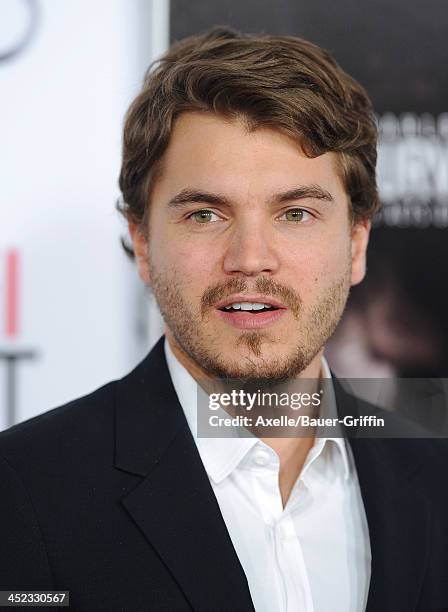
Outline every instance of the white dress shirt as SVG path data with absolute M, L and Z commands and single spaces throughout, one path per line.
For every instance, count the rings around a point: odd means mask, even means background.
M 201 458 L 208 475 L 231 539 L 247 578 L 252 599 L 257 612 L 363 612 L 366 606 L 371 570 L 371 555 L 368 529 L 355 466 L 350 447 L 343 438 L 316 438 L 284 508 L 279 487 L 279 458 L 275 451 L 261 440 L 253 437 L 201 438 L 197 436 L 197 383 L 176 358 L 165 339 L 165 354 L 173 384 L 193 435 Z M 328 366 L 323 359 L 323 377 L 330 377 Z M 337 408 L 333 397 L 333 412 Z

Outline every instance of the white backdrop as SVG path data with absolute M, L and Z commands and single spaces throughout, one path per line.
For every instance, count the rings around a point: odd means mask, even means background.
M 0 192 L 0 354 L 0 428 L 8 426 L 8 383 L 5 356 L 31 349 L 36 357 L 17 362 L 15 421 L 20 421 L 90 391 L 113 378 L 122 376 L 141 358 L 160 331 L 157 316 L 151 316 L 152 338 L 148 337 L 147 315 L 149 305 L 133 266 L 123 254 L 118 240 L 125 226 L 113 208 L 117 198 L 123 116 L 132 97 L 136 94 L 149 61 L 164 49 L 168 41 L 168 0 L 35 0 L 1 0 L 0 17 L 0 55 L 14 46 L 24 33 L 32 6 L 37 17 L 35 36 L 20 53 L 0 62 L 0 131 L 1 135 Z M 13 256 L 16 262 L 15 272 L 6 266 Z

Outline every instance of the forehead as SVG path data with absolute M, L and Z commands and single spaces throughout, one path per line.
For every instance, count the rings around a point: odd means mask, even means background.
M 344 192 L 339 170 L 337 155 L 330 152 L 311 159 L 306 156 L 297 142 L 278 130 L 269 128 L 260 128 L 250 131 L 243 120 L 225 118 L 212 113 L 189 112 L 183 114 L 176 120 L 169 145 L 161 160 L 159 172 L 153 195 L 157 192 L 170 192 L 190 187 L 218 190 L 237 197 L 249 191 L 257 195 L 301 184 L 317 184 L 332 192 L 336 197 Z

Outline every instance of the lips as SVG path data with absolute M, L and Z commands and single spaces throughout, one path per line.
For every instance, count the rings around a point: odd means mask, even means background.
M 216 307 L 218 316 L 227 323 L 239 329 L 257 329 L 271 325 L 277 321 L 284 315 L 287 310 L 284 305 L 269 296 L 261 295 L 234 295 L 226 298 L 217 304 Z

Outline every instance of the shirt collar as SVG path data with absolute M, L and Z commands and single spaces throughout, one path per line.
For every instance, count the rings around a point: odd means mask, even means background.
M 333 441 L 340 451 L 343 464 L 345 481 L 350 477 L 350 464 L 346 441 L 341 432 L 341 437 L 333 437 L 317 438 L 315 446 L 322 440 L 324 444 L 328 441 Z M 325 403 L 321 410 L 325 411 L 325 414 L 331 417 L 338 417 L 336 398 L 333 384 L 328 384 L 326 387 Z M 326 358 L 322 355 L 321 366 L 321 379 L 330 380 L 333 378 Z
M 197 382 L 175 356 L 172 351 L 165 337 L 164 347 L 167 364 L 174 387 L 205 468 L 209 476 L 217 483 L 222 481 L 232 472 L 255 445 L 268 446 L 262 441 L 255 437 L 239 437 L 236 432 L 234 437 L 218 438 L 211 438 L 197 437 Z M 344 478 L 348 479 L 350 472 L 350 466 L 345 439 L 343 437 L 323 438 L 317 437 L 305 464 L 306 466 L 311 459 L 318 456 L 328 441 L 333 441 L 340 451 L 344 473 Z M 336 401 L 333 385 L 328 385 L 328 391 L 326 395 L 325 414 L 329 416 L 337 416 Z M 331 373 L 326 359 L 322 356 L 322 379 L 331 379 Z

